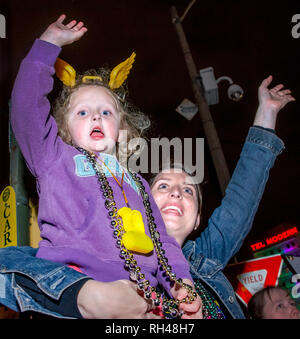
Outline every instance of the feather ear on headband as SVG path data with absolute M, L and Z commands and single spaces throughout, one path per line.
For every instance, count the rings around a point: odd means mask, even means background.
M 69 64 L 63 60 L 59 58 L 57 58 L 55 65 L 55 71 L 57 76 L 63 83 L 65 85 L 69 87 L 73 87 L 75 85 L 76 81 L 76 72 L 74 68 Z
M 135 58 L 136 54 L 133 52 L 130 57 L 118 65 L 111 71 L 109 85 L 110 88 L 113 89 L 119 88 L 124 82 L 127 78 L 130 71 L 135 60 Z
M 133 52 L 131 56 L 127 59 L 118 65 L 111 71 L 110 75 L 110 79 L 108 85 L 112 90 L 120 87 L 124 82 L 127 78 L 134 62 L 136 54 Z M 58 57 L 55 64 L 55 69 L 57 77 L 63 82 L 63 84 L 69 87 L 73 87 L 76 82 L 76 72 L 74 68 L 69 64 L 63 60 Z M 89 79 L 98 79 L 102 82 L 102 78 L 98 76 L 84 76 L 82 79 L 82 83 Z

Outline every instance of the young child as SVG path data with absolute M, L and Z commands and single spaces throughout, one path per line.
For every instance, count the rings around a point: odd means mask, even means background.
M 248 308 L 249 316 L 253 319 L 300 319 L 300 311 L 297 307 L 295 300 L 293 300 L 287 291 L 281 288 L 273 286 L 267 286 L 253 295 L 248 304 Z
M 194 317 L 201 317 L 201 300 L 194 292 L 188 264 L 175 240 L 167 235 L 160 213 L 151 197 L 150 188 L 145 180 L 123 168 L 113 155 L 116 143 L 120 141 L 121 129 L 126 129 L 131 135 L 130 117 L 118 93 L 109 87 L 106 81 L 98 76 L 88 77 L 80 77 L 72 87 L 64 90 L 56 106 L 56 121 L 50 113 L 50 106 L 47 96 L 52 89 L 54 66 L 62 46 L 70 44 L 79 39 L 86 33 L 87 29 L 82 22 L 78 23 L 74 20 L 64 26 L 65 15 L 61 15 L 34 43 L 33 47 L 22 62 L 13 90 L 11 123 L 16 137 L 30 171 L 36 178 L 39 197 L 39 214 L 38 219 L 42 239 L 36 256 L 68 265 L 99 281 L 106 282 L 130 278 L 137 282 L 139 289 L 144 292 L 144 296 L 159 305 L 160 295 L 155 288 L 159 282 L 177 302 L 164 299 L 163 308 L 166 313 L 176 317 L 178 308 Z M 135 214 L 132 220 L 138 222 L 139 231 L 144 228 L 144 234 L 134 232 L 130 219 L 131 213 Z M 143 238 L 147 244 L 146 248 L 140 248 L 139 236 Z M 151 236 L 156 250 L 148 244 Z M 163 268 L 158 267 L 157 260 Z

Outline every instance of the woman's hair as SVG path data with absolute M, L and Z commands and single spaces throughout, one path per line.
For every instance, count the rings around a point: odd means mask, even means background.
M 76 76 L 76 83 L 72 88 L 64 85 L 60 93 L 54 102 L 53 111 L 53 115 L 56 121 L 58 128 L 58 134 L 65 143 L 72 145 L 71 137 L 67 125 L 67 114 L 71 96 L 80 88 L 88 86 L 96 86 L 105 87 L 111 95 L 116 105 L 117 110 L 120 115 L 120 129 L 126 130 L 128 134 L 127 135 L 128 141 L 134 138 L 138 138 L 142 137 L 144 131 L 150 126 L 150 122 L 149 118 L 130 102 L 126 97 L 128 93 L 126 86 L 126 84 L 117 89 L 112 90 L 108 87 L 110 72 L 110 70 L 106 68 L 101 68 L 97 71 L 93 69 L 86 71 L 84 74 Z M 127 152 L 127 158 L 137 150 L 133 145 L 129 150 L 126 146 Z M 84 76 L 89 76 L 100 77 L 103 79 L 97 78 L 90 78 L 83 82 L 82 80 Z
M 271 300 L 271 296 L 270 292 L 275 289 L 278 289 L 278 287 L 272 286 L 267 286 L 254 294 L 249 301 L 247 307 L 250 318 L 255 319 L 264 319 L 263 309 L 265 304 L 265 296 L 268 295 Z
M 163 165 L 158 173 L 152 174 L 152 176 L 148 179 L 151 189 L 154 184 L 159 174 L 163 172 L 163 171 L 170 170 L 180 170 L 187 174 L 191 179 L 193 182 L 193 178 L 194 176 L 192 171 L 191 171 L 187 168 L 185 168 L 183 164 L 180 164 L 172 162 L 166 166 Z M 202 191 L 201 184 L 197 183 L 193 183 L 196 189 L 196 193 L 198 204 L 198 213 L 201 213 L 202 205 Z

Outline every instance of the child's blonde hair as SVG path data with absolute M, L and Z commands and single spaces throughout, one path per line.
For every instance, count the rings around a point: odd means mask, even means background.
M 101 68 L 97 71 L 93 69 L 86 71 L 84 74 L 76 76 L 76 81 L 75 85 L 71 87 L 63 85 L 63 88 L 54 103 L 53 110 L 53 115 L 56 121 L 58 129 L 58 134 L 65 143 L 72 145 L 72 141 L 67 124 L 67 114 L 71 96 L 80 88 L 88 86 L 97 86 L 104 87 L 108 90 L 116 105 L 117 110 L 120 115 L 120 129 L 126 130 L 128 142 L 134 138 L 139 138 L 143 137 L 144 132 L 150 125 L 150 121 L 148 117 L 136 107 L 126 98 L 128 91 L 125 85 L 113 90 L 108 86 L 110 70 L 106 68 Z M 131 146 L 127 144 L 126 148 L 127 152 L 125 155 L 127 159 L 134 153 L 138 151 L 132 142 Z M 86 76 L 94 76 L 95 78 L 89 78 L 83 82 L 82 79 Z M 117 153 L 119 150 L 117 146 Z

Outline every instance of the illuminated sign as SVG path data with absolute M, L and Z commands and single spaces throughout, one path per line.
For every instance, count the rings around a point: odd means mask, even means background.
M 278 278 L 281 273 L 283 261 L 281 255 L 275 255 L 271 256 L 265 257 L 250 260 L 234 264 L 229 265 L 225 268 L 224 272 L 227 277 L 231 283 L 233 287 L 236 294 L 245 305 L 247 305 L 252 296 L 258 291 L 268 286 L 276 286 L 278 282 Z
M 270 237 L 268 237 L 264 240 L 250 245 L 252 250 L 252 251 L 256 251 L 265 247 L 268 246 L 275 244 L 285 239 L 298 233 L 299 232 L 296 226 L 291 228 L 286 230 L 287 231 L 282 232 Z

